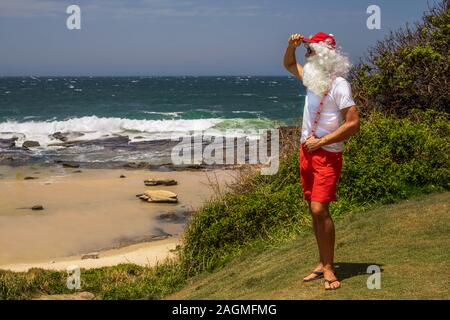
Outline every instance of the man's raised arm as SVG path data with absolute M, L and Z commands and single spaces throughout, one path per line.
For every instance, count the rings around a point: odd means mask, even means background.
M 295 51 L 296 53 L 296 48 L 301 44 L 303 40 L 303 36 L 299 34 L 294 34 L 289 37 L 288 42 L 288 46 L 285 52 L 284 59 L 284 66 L 289 72 L 300 80 L 301 80 L 301 76 L 303 69 L 302 65 L 298 63 L 297 64 L 296 58 Z

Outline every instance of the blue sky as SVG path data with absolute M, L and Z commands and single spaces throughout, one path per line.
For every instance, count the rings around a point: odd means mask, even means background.
M 312 34 L 318 31 L 324 31 L 335 35 L 339 45 L 357 62 L 369 46 L 385 36 L 389 31 L 419 19 L 428 6 L 427 0 L 368 0 L 333 1 L 329 0 L 277 0 L 70 0 L 1 0 L 0 5 L 0 75 L 232 75 L 285 75 L 282 65 L 282 57 L 288 36 L 292 33 Z M 66 25 L 66 9 L 71 3 L 81 6 L 82 30 L 67 30 Z M 366 28 L 367 8 L 371 3 L 381 7 L 382 30 L 370 30 Z

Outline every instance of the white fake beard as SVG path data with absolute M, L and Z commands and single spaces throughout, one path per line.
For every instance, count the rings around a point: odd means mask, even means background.
M 311 91 L 317 95 L 321 96 L 328 90 L 331 85 L 332 77 L 330 73 L 325 71 L 319 62 L 319 56 L 313 56 L 308 58 L 307 57 L 307 62 L 304 66 L 303 71 L 303 84 Z

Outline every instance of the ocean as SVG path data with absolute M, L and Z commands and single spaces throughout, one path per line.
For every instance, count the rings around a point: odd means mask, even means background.
M 173 137 L 189 135 L 196 131 L 214 129 L 229 135 L 235 132 L 251 132 L 256 129 L 268 129 L 283 125 L 298 125 L 303 111 L 305 89 L 297 79 L 290 77 L 237 76 L 233 77 L 12 77 L 0 78 L 0 154 L 37 161 L 51 162 L 57 160 L 70 160 L 82 162 L 140 161 L 161 162 L 160 149 L 147 150 L 144 146 L 150 146 L 153 142 L 164 141 Z M 38 141 L 39 146 L 21 148 L 24 141 Z

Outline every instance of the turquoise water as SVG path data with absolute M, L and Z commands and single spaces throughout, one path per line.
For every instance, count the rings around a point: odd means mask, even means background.
M 194 130 L 216 129 L 220 131 L 261 129 L 270 128 L 283 124 L 298 124 L 303 110 L 305 89 L 298 80 L 290 77 L 243 77 L 22 77 L 0 78 L 0 139 L 17 138 L 16 146 L 20 146 L 26 140 L 38 141 L 41 146 L 35 150 L 41 151 L 49 148 L 55 140 L 52 134 L 59 132 L 68 134 L 68 138 L 86 141 L 126 135 L 132 141 L 150 141 L 170 138 L 174 134 L 185 135 Z
M 290 121 L 300 116 L 302 99 L 298 96 L 304 94 L 304 89 L 296 79 L 285 77 L 198 77 L 146 78 L 142 77 L 130 78 L 126 77 L 116 78 L 28 78 L 0 78 L 0 123 L 12 118 L 18 121 L 35 120 L 62 120 L 70 118 L 95 115 L 101 117 L 114 117 L 134 119 L 192 119 L 221 117 L 226 118 L 265 118 L 275 120 Z

